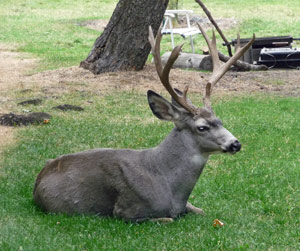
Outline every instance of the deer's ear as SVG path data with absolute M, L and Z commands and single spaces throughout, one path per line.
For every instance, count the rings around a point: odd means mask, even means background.
M 180 120 L 181 116 L 181 112 L 178 108 L 156 93 L 150 90 L 147 92 L 148 102 L 150 107 L 154 115 L 160 119 L 170 121 L 176 122 L 176 121 Z

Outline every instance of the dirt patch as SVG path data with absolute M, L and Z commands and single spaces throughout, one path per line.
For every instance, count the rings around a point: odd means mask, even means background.
M 30 113 L 27 115 L 19 115 L 12 113 L 0 115 L 0 125 L 9 126 L 26 126 L 31 124 L 35 124 L 48 123 L 48 122 L 51 117 L 51 115 L 46 113 L 40 112 L 36 113 Z
M 82 22 L 78 25 L 84 26 L 88 27 L 87 28 L 99 31 L 103 31 L 107 25 L 108 24 L 108 20 L 89 20 L 87 21 Z
M 195 14 L 191 14 L 193 15 L 190 15 L 190 24 L 193 26 L 197 27 L 197 23 L 198 21 L 205 30 L 209 29 L 214 28 L 214 27 L 208 18 L 206 17 Z M 238 21 L 236 19 L 232 18 L 215 18 L 215 22 L 217 23 L 221 30 L 225 30 L 234 28 L 235 27 L 238 25 Z M 185 27 L 187 26 L 186 19 L 184 16 L 180 16 L 178 21 L 180 26 Z
M 144 71 L 134 72 L 125 72 L 107 73 L 98 75 L 94 75 L 90 72 L 76 66 L 67 68 L 63 68 L 56 70 L 43 72 L 30 76 L 25 76 L 24 81 L 28 83 L 39 83 L 39 86 L 49 95 L 54 95 L 75 90 L 80 91 L 90 90 L 94 93 L 102 94 L 116 90 L 139 91 L 145 92 L 149 89 L 159 92 L 164 92 L 164 89 L 160 83 L 154 65 L 146 65 Z M 300 96 L 300 85 L 299 76 L 300 72 L 297 70 L 272 70 L 264 72 L 228 72 L 220 81 L 214 90 L 214 94 L 217 95 L 248 94 L 260 92 L 284 96 Z M 190 92 L 202 93 L 204 89 L 205 84 L 211 74 L 192 71 L 187 71 L 179 69 L 173 69 L 170 74 L 170 79 L 174 87 L 182 90 L 186 84 L 190 84 Z
M 1 88 L 0 95 L 0 106 L 8 103 L 9 99 L 3 91 L 12 88 L 25 91 L 30 90 L 38 95 L 44 95 L 52 97 L 58 96 L 64 93 L 75 91 L 83 92 L 90 91 L 96 94 L 103 94 L 117 90 L 138 91 L 144 92 L 149 89 L 159 92 L 164 92 L 164 89 L 160 83 L 154 65 L 146 65 L 143 71 L 135 72 L 120 72 L 95 75 L 88 71 L 77 66 L 48 71 L 43 72 L 31 75 L 25 75 L 26 71 L 35 66 L 36 60 L 29 59 L 25 60 L 20 58 L 20 54 L 13 52 L 9 53 L 0 49 L 1 74 L 0 83 Z M 229 72 L 223 77 L 214 90 L 214 95 L 228 95 L 244 93 L 248 94 L 257 92 L 274 94 L 284 96 L 300 96 L 299 70 L 271 70 L 264 72 Z M 178 88 L 182 90 L 186 84 L 190 84 L 190 92 L 203 92 L 204 86 L 211 73 L 204 73 L 192 71 L 187 71 L 179 69 L 173 69 L 170 74 L 170 79 L 174 87 Z M 9 68 L 5 61 L 12 62 L 13 65 L 18 65 L 18 68 Z M 1 68 L 2 64 L 6 70 Z M 2 106 L 0 112 L 3 113 Z
M 31 100 L 26 100 L 22 102 L 19 102 L 18 105 L 26 106 L 27 105 L 38 105 L 42 104 L 42 100 L 40 99 L 29 99 Z
M 55 107 L 52 108 L 64 111 L 72 110 L 77 111 L 83 111 L 84 109 L 82 107 L 68 104 L 62 104 L 64 105 L 59 105 Z
M 24 88 L 24 84 L 23 79 L 24 74 L 33 69 L 35 65 L 37 65 L 38 61 L 37 59 L 33 59 L 28 56 L 30 55 L 25 54 L 21 54 L 15 51 L 14 50 L 13 46 L 9 46 L 0 44 L 0 92 L 10 90 L 17 88 Z

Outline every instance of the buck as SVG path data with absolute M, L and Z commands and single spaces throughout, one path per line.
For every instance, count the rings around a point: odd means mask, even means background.
M 150 89 L 147 94 L 149 105 L 154 115 L 162 120 L 174 122 L 175 127 L 160 145 L 153 148 L 141 150 L 119 149 L 109 149 L 103 148 L 85 151 L 73 154 L 67 154 L 48 161 L 37 177 L 34 190 L 34 200 L 44 211 L 53 213 L 80 214 L 92 214 L 122 218 L 128 221 L 142 221 L 146 220 L 159 221 L 170 221 L 183 214 L 190 212 L 204 214 L 203 210 L 194 206 L 187 201 L 210 155 L 217 153 L 237 153 L 241 148 L 241 144 L 228 130 L 223 127 L 222 123 L 215 115 L 212 109 L 210 98 L 213 87 L 237 59 L 241 57 L 254 41 L 254 37 L 246 46 L 238 49 L 233 57 L 225 64 L 221 65 L 218 56 L 215 33 L 211 41 L 203 29 L 199 27 L 208 45 L 213 63 L 213 72 L 206 86 L 203 107 L 199 108 L 193 105 L 187 97 L 187 87 L 183 93 L 173 88 L 169 81 L 169 74 L 173 64 L 179 55 L 182 45 L 174 48 L 165 66 L 161 64 L 160 51 L 161 31 L 159 30 L 155 40 L 150 26 L 149 28 L 149 39 L 158 75 L 163 85 L 172 97 L 172 104 Z

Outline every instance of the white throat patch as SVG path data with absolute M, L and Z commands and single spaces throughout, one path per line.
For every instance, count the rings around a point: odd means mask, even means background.
M 196 154 L 192 156 L 192 163 L 196 165 L 197 166 L 204 166 L 206 163 L 208 159 L 208 157 L 205 157 L 199 154 Z

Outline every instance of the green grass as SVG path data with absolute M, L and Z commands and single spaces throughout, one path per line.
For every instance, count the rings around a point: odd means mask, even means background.
M 101 33 L 79 25 L 81 21 L 99 19 L 109 19 L 113 11 L 117 1 L 40 1 L 37 0 L 29 1 L 20 0 L 16 1 L 0 1 L 0 42 L 18 44 L 18 51 L 31 53 L 35 57 L 42 58 L 42 63 L 38 70 L 49 69 L 53 69 L 64 66 L 79 65 L 79 62 L 87 56 L 95 40 Z
M 15 1 L 9 0 L 1 0 L 0 5 L 0 43 L 16 44 L 19 51 L 31 53 L 35 57 L 41 58 L 41 64 L 37 70 L 53 69 L 64 66 L 68 66 L 79 65 L 80 61 L 84 60 L 91 49 L 94 42 L 101 33 L 79 25 L 82 21 L 100 19 L 109 20 L 118 0 L 94 1 L 85 1 L 81 0 L 77 1 L 66 0 L 62 1 L 57 0 L 45 1 L 34 0 L 30 1 L 20 0 Z M 215 18 L 225 17 L 230 18 L 235 18 L 239 22 L 238 27 L 224 32 L 229 40 L 235 38 L 239 29 L 242 37 L 249 37 L 255 32 L 257 36 L 290 35 L 296 37 L 300 37 L 300 32 L 298 28 L 300 25 L 300 6 L 298 0 L 287 0 L 283 2 L 280 0 L 226 0 L 214 0 L 210 1 L 204 1 L 207 6 Z M 191 9 L 198 14 L 204 16 L 203 12 L 194 0 L 182 0 L 180 3 L 180 8 L 185 9 Z M 170 50 L 171 46 L 170 36 L 166 36 L 162 42 L 162 51 Z M 199 37 L 195 40 L 196 52 L 200 52 L 202 47 L 206 47 L 204 40 Z M 219 48 L 225 52 L 225 48 L 221 45 L 221 40 L 218 36 Z M 176 43 L 180 43 L 184 40 L 176 35 Z M 185 51 L 190 51 L 189 42 L 186 41 Z
M 102 249 L 115 250 L 243 250 L 296 250 L 300 248 L 300 199 L 299 195 L 300 165 L 299 152 L 300 126 L 300 100 L 295 98 L 255 97 L 246 97 L 233 100 L 221 100 L 215 106 L 215 111 L 225 125 L 243 144 L 242 151 L 234 156 L 226 155 L 216 155 L 211 158 L 193 192 L 192 203 L 203 208 L 207 212 L 205 217 L 190 214 L 177 220 L 173 224 L 162 225 L 153 223 L 129 224 L 117 219 L 86 216 L 47 215 L 36 208 L 32 200 L 32 190 L 36 176 L 43 166 L 46 160 L 65 153 L 74 152 L 96 147 L 135 148 L 145 148 L 157 145 L 168 133 L 172 127 L 171 123 L 161 122 L 153 117 L 147 104 L 145 95 L 133 93 L 118 93 L 101 97 L 90 94 L 84 97 L 77 94 L 64 95 L 60 100 L 47 99 L 41 107 L 28 107 L 34 111 L 48 111 L 54 116 L 49 125 L 31 126 L 18 131 L 19 141 L 5 152 L 4 168 L 0 169 L 0 193 L 1 197 L 0 218 L 0 250 L 7 250 L 98 250 Z M 53 110 L 50 108 L 60 102 L 71 102 L 84 106 L 87 111 L 66 113 Z M 225 222 L 225 227 L 216 230 L 211 224 L 217 218 Z M 200 100 L 199 96 L 193 96 L 194 100 Z M 93 103 L 86 103 L 87 99 Z

